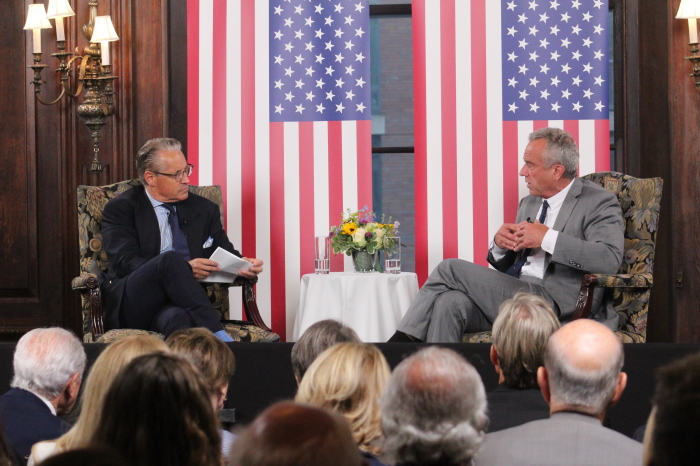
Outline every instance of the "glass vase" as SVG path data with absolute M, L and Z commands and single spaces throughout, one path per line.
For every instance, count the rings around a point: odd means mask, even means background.
M 376 270 L 375 266 L 379 252 L 375 251 L 372 255 L 365 250 L 359 251 L 353 249 L 352 254 L 353 263 L 356 273 L 370 273 Z

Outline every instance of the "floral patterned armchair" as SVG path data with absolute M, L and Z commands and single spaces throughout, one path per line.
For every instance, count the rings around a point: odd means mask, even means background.
M 117 329 L 104 332 L 101 296 L 97 276 L 109 267 L 108 259 L 103 247 L 101 232 L 101 218 L 103 210 L 108 201 L 129 189 L 140 184 L 140 180 L 133 179 L 106 186 L 77 186 L 80 266 L 80 276 L 72 279 L 72 288 L 80 293 L 83 318 L 84 342 L 93 342 L 108 343 L 127 335 L 148 333 L 162 337 L 159 333 L 133 329 Z M 254 286 L 257 281 L 238 277 L 233 284 L 214 284 L 207 287 L 207 292 L 214 307 L 219 312 L 226 331 L 237 341 L 263 341 L 268 342 L 279 341 L 279 336 L 271 331 L 265 324 L 261 317 L 256 303 Z M 228 321 L 229 309 L 228 286 L 242 286 L 243 304 L 246 315 L 252 322 Z M 222 213 L 223 224 L 222 196 L 220 186 L 190 186 L 189 191 L 207 198 L 218 205 Z
M 598 184 L 617 195 L 621 206 L 625 225 L 624 254 L 622 263 L 617 274 L 586 274 L 583 279 L 573 319 L 586 318 L 590 315 L 594 287 L 605 287 L 612 298 L 614 306 L 620 318 L 618 331 L 614 332 L 623 343 L 641 343 L 646 341 L 646 329 L 650 292 L 653 282 L 653 268 L 663 182 L 661 178 L 641 179 L 615 172 L 598 172 L 581 177 Z M 491 342 L 491 331 L 463 335 L 462 342 Z

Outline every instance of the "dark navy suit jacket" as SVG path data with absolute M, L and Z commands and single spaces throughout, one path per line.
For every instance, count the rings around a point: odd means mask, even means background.
M 8 443 L 12 445 L 23 458 L 29 457 L 32 445 L 40 441 L 56 439 L 68 431 L 72 426 L 53 414 L 49 408 L 42 400 L 32 393 L 26 390 L 13 388 L 0 397 L 0 416 Z

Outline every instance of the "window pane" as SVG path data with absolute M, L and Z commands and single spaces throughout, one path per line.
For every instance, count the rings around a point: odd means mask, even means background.
M 413 84 L 411 22 L 410 16 L 375 16 L 370 19 L 372 94 L 372 146 L 377 147 L 402 147 L 413 146 Z
M 414 210 L 414 159 L 412 153 L 395 154 L 375 153 L 373 157 L 373 207 L 380 220 L 383 213 L 387 222 L 391 216 L 393 221 L 399 220 L 399 235 L 403 244 L 408 247 L 402 249 L 401 265 L 402 271 L 415 272 L 415 233 Z

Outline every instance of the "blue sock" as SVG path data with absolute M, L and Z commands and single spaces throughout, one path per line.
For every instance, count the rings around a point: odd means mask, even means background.
M 224 331 L 226 330 L 222 330 L 215 332 L 214 335 L 224 342 L 231 342 L 235 341 Z

